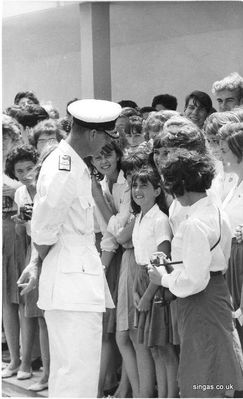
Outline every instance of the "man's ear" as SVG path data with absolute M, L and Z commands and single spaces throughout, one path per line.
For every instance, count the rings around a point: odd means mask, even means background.
M 96 129 L 93 129 L 89 131 L 89 140 L 92 142 L 96 139 L 97 131 Z

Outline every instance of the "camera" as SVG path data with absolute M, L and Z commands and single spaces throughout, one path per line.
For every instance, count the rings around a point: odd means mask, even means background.
M 24 206 L 20 207 L 19 212 L 19 218 L 24 221 L 30 221 L 32 216 L 33 204 L 33 203 L 31 204 L 25 204 Z

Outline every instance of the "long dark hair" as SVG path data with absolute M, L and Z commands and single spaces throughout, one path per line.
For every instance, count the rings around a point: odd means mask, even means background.
M 166 203 L 165 194 L 161 178 L 158 172 L 155 168 L 148 166 L 147 166 L 137 170 L 135 170 L 132 177 L 132 183 L 131 187 L 134 187 L 133 186 L 137 180 L 142 181 L 140 182 L 147 184 L 145 183 L 150 182 L 154 188 L 155 189 L 159 188 L 161 189 L 160 193 L 156 198 L 155 202 L 159 207 L 161 211 L 168 215 L 168 207 Z M 140 206 L 135 203 L 132 196 L 132 191 L 131 194 L 131 205 L 134 215 L 138 214 L 141 210 Z

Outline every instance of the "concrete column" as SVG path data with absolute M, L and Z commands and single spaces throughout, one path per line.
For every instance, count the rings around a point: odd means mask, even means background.
M 81 92 L 82 98 L 111 99 L 111 77 L 110 54 L 110 30 L 109 7 L 109 3 L 98 2 L 94 3 L 89 2 L 80 4 L 80 30 L 81 44 L 80 48 L 81 58 Z

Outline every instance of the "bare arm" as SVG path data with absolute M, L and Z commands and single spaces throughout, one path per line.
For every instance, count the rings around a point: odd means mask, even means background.
M 34 245 L 42 261 L 44 260 L 47 255 L 49 251 L 52 246 L 48 245 L 37 245 L 35 242 Z
M 128 223 L 116 237 L 117 242 L 122 245 L 131 239 L 132 237 L 133 227 L 134 229 L 135 218 L 129 223 Z

